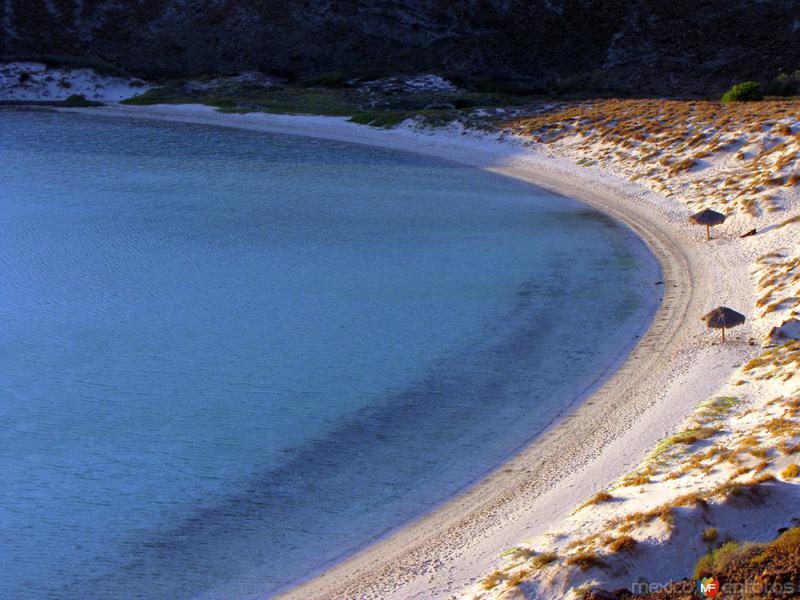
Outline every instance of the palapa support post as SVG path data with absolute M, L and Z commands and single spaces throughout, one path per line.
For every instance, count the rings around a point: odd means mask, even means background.
M 690 216 L 689 221 L 694 224 L 705 225 L 707 229 L 707 240 L 711 240 L 710 233 L 710 227 L 722 224 L 726 219 L 725 215 L 716 211 L 707 208 Z
M 722 343 L 725 343 L 725 329 L 734 327 L 742 324 L 746 321 L 744 315 L 724 306 L 720 306 L 702 317 L 701 320 L 705 321 L 708 328 L 713 328 L 720 329 L 722 333 Z

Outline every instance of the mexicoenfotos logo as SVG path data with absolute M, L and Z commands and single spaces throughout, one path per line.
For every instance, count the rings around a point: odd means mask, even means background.
M 720 590 L 720 584 L 718 579 L 713 577 L 705 577 L 702 579 L 698 579 L 696 583 L 698 592 L 704 597 L 708 598 L 716 596 Z

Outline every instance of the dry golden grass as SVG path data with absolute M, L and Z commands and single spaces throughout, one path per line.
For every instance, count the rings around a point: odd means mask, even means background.
M 800 472 L 800 467 L 796 464 L 793 463 L 786 467 L 781 473 L 781 477 L 784 479 L 793 479 L 797 477 Z
M 619 484 L 623 487 L 630 487 L 644 485 L 651 482 L 651 477 L 652 473 L 645 470 L 633 472 L 625 476 Z
M 758 357 L 750 361 L 743 367 L 746 372 L 758 370 L 763 371 L 756 376 L 757 379 L 765 380 L 777 377 L 792 376 L 800 370 L 800 341 L 796 340 L 791 340 L 779 346 L 767 349 Z
M 595 567 L 601 568 L 606 566 L 606 563 L 594 552 L 579 552 L 570 556 L 566 559 L 565 564 L 569 566 L 578 566 L 583 572 Z
M 506 581 L 506 587 L 511 588 L 516 587 L 525 578 L 530 575 L 529 571 L 525 569 L 519 569 L 509 575 Z
M 631 513 L 621 519 L 622 523 L 629 523 L 638 527 L 642 527 L 649 524 L 655 520 L 660 519 L 669 526 L 674 522 L 674 516 L 672 506 L 668 505 L 663 505 L 650 510 Z
M 584 508 L 611 501 L 615 498 L 608 492 L 603 490 L 597 493 L 581 505 L 579 506 L 577 510 L 581 510 Z
M 500 570 L 496 570 L 487 575 L 481 584 L 484 590 L 489 590 L 497 586 L 498 583 L 504 578 L 504 574 Z
M 554 552 L 544 552 L 536 555 L 532 558 L 530 562 L 533 567 L 540 569 L 558 560 L 558 555 Z
M 716 541 L 719 536 L 719 532 L 717 528 L 713 527 L 709 527 L 703 531 L 702 535 L 702 539 L 704 543 L 710 544 Z
M 541 107 L 532 115 L 499 124 L 515 134 L 529 137 L 540 143 L 563 144 L 572 148 L 585 164 L 611 167 L 661 193 L 681 198 L 687 205 L 708 205 L 729 213 L 739 210 L 752 216 L 781 209 L 777 198 L 760 196 L 761 188 L 796 185 L 800 138 L 791 132 L 800 112 L 800 102 L 793 100 L 765 101 L 752 108 L 705 101 L 632 100 L 610 99 L 579 102 L 567 102 L 554 106 Z M 722 166 L 717 175 L 703 178 L 701 169 L 693 169 L 700 160 L 728 151 L 733 152 L 740 164 Z M 695 193 L 687 194 L 686 187 L 690 182 Z
M 753 564 L 760 564 L 770 559 L 775 558 L 779 559 L 789 557 L 796 557 L 800 556 L 800 528 L 793 528 L 786 531 L 774 541 L 764 546 L 762 553 L 752 559 Z
M 625 552 L 629 553 L 633 553 L 637 545 L 637 541 L 629 535 L 621 535 L 617 537 L 610 539 L 606 545 L 606 546 L 611 553 Z
M 793 224 L 800 223 L 800 215 L 798 215 L 787 219 L 780 224 L 779 227 L 780 228 Z M 795 172 L 789 177 L 792 181 L 792 185 L 795 185 L 800 179 L 800 173 Z
M 768 433 L 774 437 L 783 437 L 797 434 L 800 430 L 797 423 L 793 419 L 782 416 L 771 419 L 762 426 Z
M 762 485 L 766 483 L 775 481 L 775 476 L 769 473 L 765 473 L 754 478 L 747 482 L 741 482 L 729 481 L 716 488 L 711 494 L 720 496 L 724 498 L 741 497 L 747 498 L 754 502 L 760 502 L 763 496 L 763 490 Z

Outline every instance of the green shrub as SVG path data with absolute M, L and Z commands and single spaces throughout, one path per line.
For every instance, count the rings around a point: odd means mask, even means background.
M 73 94 L 64 100 L 59 103 L 63 106 L 74 107 L 85 107 L 100 106 L 103 104 L 101 102 L 91 101 L 85 98 L 85 96 L 77 94 Z
M 767 87 L 767 93 L 770 95 L 787 97 L 800 94 L 800 69 L 791 74 L 782 73 L 769 83 Z
M 730 561 L 737 556 L 742 548 L 736 541 L 729 541 L 717 549 L 712 551 L 700 558 L 695 567 L 694 578 L 701 578 L 704 574 L 715 573 L 720 573 Z
M 722 102 L 733 102 L 758 101 L 764 99 L 764 93 L 759 83 L 754 81 L 747 81 L 734 86 L 722 96 Z
M 184 104 L 199 103 L 198 99 L 190 96 L 179 89 L 174 87 L 165 86 L 163 87 L 152 88 L 142 94 L 122 100 L 120 104 L 131 105 L 177 104 Z
M 387 111 L 385 112 L 364 112 L 353 115 L 350 120 L 355 123 L 373 126 L 374 127 L 390 128 L 396 126 L 412 116 L 409 112 Z

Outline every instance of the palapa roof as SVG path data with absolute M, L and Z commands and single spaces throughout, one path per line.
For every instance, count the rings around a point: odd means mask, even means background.
M 713 226 L 715 225 L 722 224 L 726 219 L 725 215 L 711 209 L 705 209 L 690 216 L 689 221 L 696 224 Z
M 706 322 L 708 327 L 717 329 L 730 328 L 745 323 L 745 316 L 727 307 L 720 306 L 702 317 L 701 319 Z

